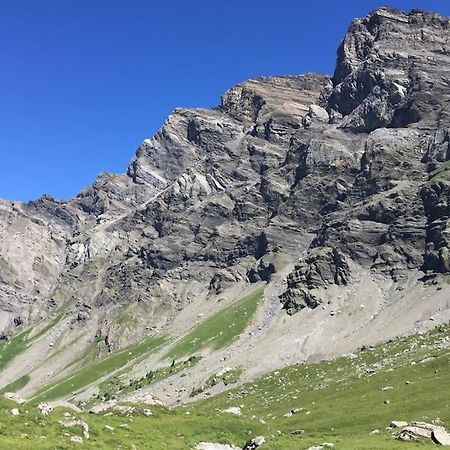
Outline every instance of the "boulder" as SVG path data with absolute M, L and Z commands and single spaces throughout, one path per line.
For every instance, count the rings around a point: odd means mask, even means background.
M 395 421 L 391 421 L 389 426 L 392 428 L 403 428 L 407 426 L 408 426 L 408 422 L 404 421 L 399 421 L 393 420 Z
M 233 445 L 214 443 L 202 442 L 198 444 L 197 443 L 196 450 L 240 450 L 240 448 Z
M 37 407 L 40 411 L 42 415 L 46 416 L 53 410 L 53 406 L 51 404 L 47 403 L 39 403 Z
M 416 441 L 427 440 L 431 439 L 431 431 L 420 427 L 411 426 L 407 426 L 401 430 L 397 436 L 397 439 L 404 441 Z
M 427 441 L 432 439 L 432 434 L 436 432 L 438 436 L 444 436 L 445 433 L 447 433 L 444 427 L 424 422 L 411 422 L 399 432 L 397 436 L 397 439 L 405 441 Z
M 302 429 L 299 429 L 291 431 L 291 433 L 289 434 L 294 435 L 302 435 L 306 432 Z
M 222 412 L 229 413 L 237 416 L 241 416 L 242 415 L 241 408 L 239 407 L 230 407 L 222 411 Z
M 68 428 L 78 428 L 82 431 L 85 438 L 89 440 L 89 427 L 87 423 L 81 420 L 60 420 L 62 421 L 57 422 L 63 426 L 63 427 Z
M 439 430 L 437 429 L 432 431 L 431 437 L 433 441 L 434 442 L 440 445 L 446 446 L 450 446 L 450 435 L 447 431 L 443 430 Z
M 334 448 L 334 444 L 330 443 L 322 443 L 322 444 L 315 446 L 310 447 L 306 450 L 322 450 Z
M 20 397 L 18 394 L 10 392 L 6 392 L 5 394 L 4 392 L 4 397 L 15 402 L 19 404 L 22 404 L 26 402 L 26 400 Z
M 258 448 L 264 444 L 265 442 L 265 438 L 262 436 L 256 436 L 258 437 L 253 438 L 246 443 L 242 449 L 243 450 L 254 450 Z

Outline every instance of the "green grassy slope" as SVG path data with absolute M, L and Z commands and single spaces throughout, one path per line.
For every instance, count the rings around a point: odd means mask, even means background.
M 269 450 L 301 450 L 323 442 L 333 442 L 336 449 L 418 449 L 437 448 L 432 444 L 398 442 L 386 428 L 391 420 L 412 420 L 439 421 L 450 428 L 450 326 L 446 325 L 427 333 L 397 340 L 375 348 L 364 349 L 356 355 L 327 362 L 289 367 L 273 373 L 253 382 L 210 399 L 200 401 L 173 411 L 151 407 L 155 415 L 146 417 L 138 412 L 130 416 L 76 414 L 90 425 L 92 437 L 77 448 L 170 449 L 191 449 L 200 441 L 242 444 L 251 436 L 264 435 L 267 441 L 262 448 Z M 72 448 L 65 433 L 81 435 L 76 431 L 64 429 L 57 423 L 63 412 L 55 412 L 43 419 L 31 405 L 18 406 L 22 414 L 14 418 L 9 411 L 13 404 L 0 399 L 0 449 L 12 445 L 17 449 L 39 448 Z M 231 406 L 241 406 L 243 417 L 237 417 L 219 411 Z M 283 417 L 289 410 L 299 408 L 298 412 L 289 417 Z M 302 436 L 291 435 L 292 430 L 305 430 Z M 369 435 L 376 428 L 380 434 Z M 105 429 L 105 425 L 112 426 L 114 430 Z
M 56 325 L 63 317 L 63 313 L 60 313 L 48 323 L 39 323 L 32 328 L 23 331 L 12 339 L 8 340 L 0 341 L 0 371 L 6 368 L 9 364 L 13 362 L 14 358 L 24 351 L 35 341 Z M 8 390 L 15 390 L 23 387 L 29 382 L 29 376 L 26 374 L 0 391 L 5 392 Z
M 220 311 L 193 328 L 185 337 L 181 339 L 167 355 L 168 358 L 177 359 L 183 356 L 189 356 L 194 354 L 207 347 L 217 350 L 231 344 L 245 329 L 256 310 L 259 302 L 263 295 L 263 289 L 260 289 L 245 297 Z
M 100 378 L 113 372 L 135 358 L 142 355 L 153 351 L 165 342 L 165 337 L 150 337 L 150 338 L 112 354 L 106 357 L 91 363 L 79 369 L 73 373 L 57 381 L 39 389 L 33 399 L 34 402 L 48 401 L 67 396 L 73 392 L 82 389 Z
M 186 334 L 165 357 L 178 360 L 175 368 L 186 368 L 185 362 L 188 357 L 207 347 L 216 350 L 232 343 L 244 330 L 257 308 L 259 302 L 263 295 L 263 289 L 260 289 L 220 311 L 193 328 Z M 72 393 L 83 389 L 100 378 L 113 373 L 132 360 L 138 362 L 138 357 L 143 357 L 168 341 L 162 338 L 150 339 L 134 345 L 99 360 L 95 359 L 95 354 L 91 354 L 94 347 L 88 349 L 82 360 L 73 361 L 71 365 L 83 363 L 82 367 L 69 374 L 61 379 L 43 386 L 37 391 L 33 399 L 40 402 L 53 400 L 68 396 Z M 13 361 L 13 359 L 58 322 L 62 318 L 61 314 L 47 324 L 36 328 L 25 331 L 9 341 L 0 342 L 0 370 Z M 24 387 L 29 382 L 29 375 L 25 375 L 4 388 L 1 392 L 16 391 Z M 105 385 L 103 390 L 114 395 L 125 390 L 116 380 L 113 386 Z M 161 369 L 151 382 L 156 382 L 162 375 L 168 376 L 176 371 L 172 368 L 168 368 L 167 372 Z M 125 389 L 129 391 L 132 386 Z M 149 380 L 143 380 L 148 384 Z

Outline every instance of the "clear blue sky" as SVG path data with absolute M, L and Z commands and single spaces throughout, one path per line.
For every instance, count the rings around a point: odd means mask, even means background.
M 91 183 L 100 171 L 124 172 L 130 159 L 141 141 L 157 131 L 170 111 L 177 107 L 209 107 L 218 104 L 220 96 L 226 89 L 243 80 L 260 75 L 297 74 L 309 71 L 333 73 L 336 49 L 352 18 L 362 16 L 384 2 L 366 0 L 104 0 L 0 0 L 0 198 L 30 200 L 47 193 L 59 198 L 69 198 Z M 450 0 L 391 0 L 389 5 L 409 10 L 414 7 L 434 10 L 450 16 Z

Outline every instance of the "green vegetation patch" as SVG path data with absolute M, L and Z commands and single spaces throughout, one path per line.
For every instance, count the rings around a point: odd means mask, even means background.
M 117 398 L 119 395 L 123 395 L 151 385 L 167 378 L 186 369 L 190 368 L 196 364 L 202 359 L 201 356 L 192 356 L 185 360 L 177 363 L 174 361 L 170 366 L 148 371 L 146 375 L 138 379 L 131 380 L 126 382 L 120 379 L 120 375 L 113 377 L 100 385 L 100 389 L 101 393 L 98 395 L 98 399 L 108 400 Z
M 68 396 L 73 392 L 77 391 L 83 388 L 118 369 L 137 357 L 146 353 L 153 351 L 165 342 L 165 337 L 152 337 L 140 342 L 92 363 L 53 383 L 38 390 L 33 400 L 35 402 L 48 401 Z
M 430 181 L 434 181 L 446 179 L 450 178 L 450 161 L 446 161 L 440 165 L 437 169 L 430 174 Z
M 178 342 L 175 346 L 166 356 L 168 358 L 177 359 L 183 356 L 192 355 L 205 348 L 209 348 L 217 350 L 231 344 L 245 329 L 250 321 L 258 306 L 259 302 L 263 296 L 263 289 L 260 289 L 227 307 L 220 311 L 193 328 L 187 335 Z
M 227 370 L 217 374 L 210 376 L 202 386 L 194 387 L 190 393 L 190 397 L 195 397 L 195 396 L 216 385 L 221 383 L 227 386 L 238 382 L 244 371 L 242 367 L 238 367 L 236 368 Z
M 42 336 L 46 333 L 52 328 L 64 317 L 64 313 L 60 313 L 51 321 L 40 330 L 37 331 L 36 334 L 32 334 L 33 332 L 30 333 L 31 342 L 32 341 L 39 339 L 38 338 Z
M 0 390 L 0 393 L 9 392 L 15 392 L 21 389 L 27 385 L 30 380 L 30 375 L 26 374 L 7 385 Z
M 4 340 L 0 341 L 0 371 L 4 369 L 13 359 L 27 349 L 27 347 L 44 334 L 60 321 L 64 314 L 58 314 L 51 322 L 46 325 L 33 336 L 33 332 L 39 325 L 35 326 L 34 329 L 28 329 L 23 331 L 10 340 Z M 22 388 L 24 385 L 24 380 L 23 376 L 21 380 L 17 385 L 18 387 L 22 383 Z
M 10 340 L 0 341 L 0 371 L 4 369 L 8 364 L 11 361 L 18 355 L 26 349 L 28 345 L 27 336 L 28 338 L 28 331 L 24 331 L 16 336 Z

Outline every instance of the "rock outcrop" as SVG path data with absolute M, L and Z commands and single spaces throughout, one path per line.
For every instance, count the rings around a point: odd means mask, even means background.
M 346 258 L 364 267 L 389 274 L 395 281 L 410 270 L 417 269 L 432 273 L 449 273 L 448 220 L 449 216 L 448 139 L 449 116 L 446 104 L 449 98 L 450 66 L 448 19 L 435 14 L 414 10 L 407 14 L 389 8 L 380 8 L 364 19 L 358 19 L 353 22 L 339 49 L 336 71 L 332 80 L 333 86 L 325 106 L 333 122 L 324 126 L 325 130 L 344 130 L 348 136 L 359 136 L 360 149 L 349 153 L 359 156 L 359 167 L 350 165 L 348 172 L 340 165 L 331 169 L 335 186 L 322 209 L 320 228 L 306 257 L 301 260 L 288 279 L 288 290 L 281 298 L 289 312 L 294 312 L 305 305 L 315 307 L 319 301 L 312 290 L 320 285 L 346 283 L 352 274 Z M 344 255 L 338 272 L 334 258 L 323 258 L 327 248 L 338 249 Z M 319 265 L 316 261 L 318 250 L 321 255 Z

